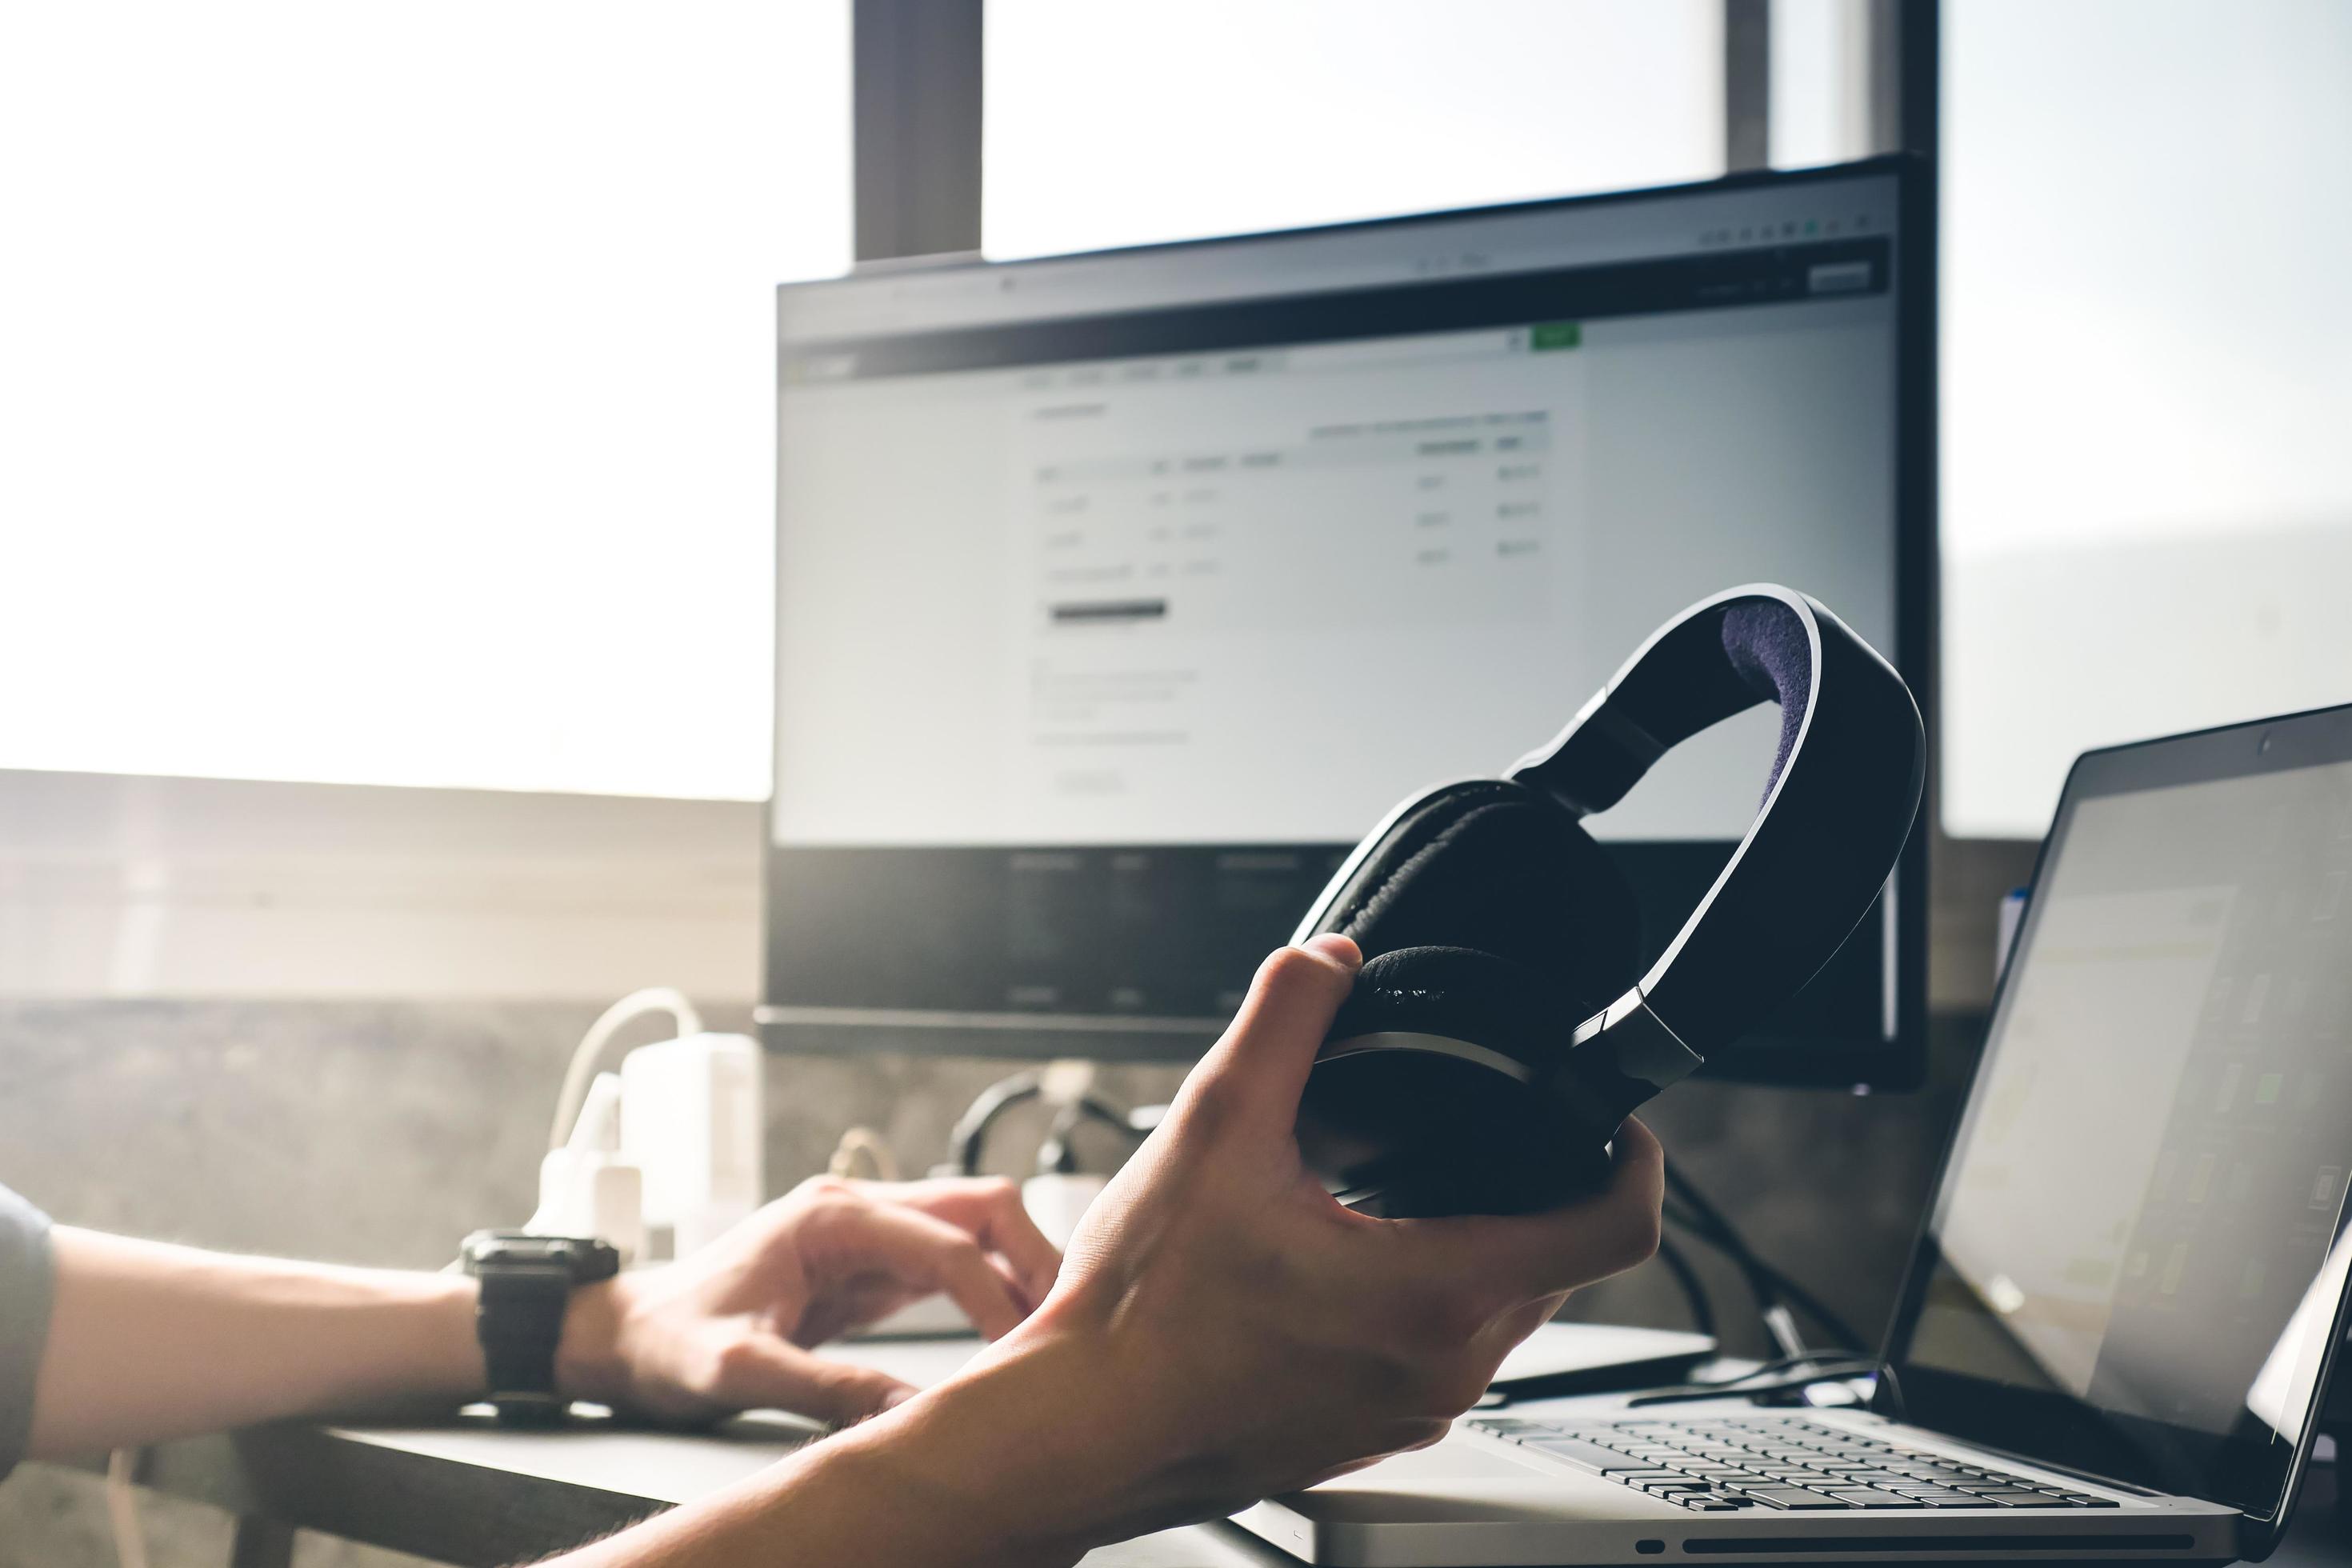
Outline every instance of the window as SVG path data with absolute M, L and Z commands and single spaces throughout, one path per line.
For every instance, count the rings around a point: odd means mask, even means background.
M 2352 324 L 2340 297 L 2352 226 L 2352 11 L 2336 0 L 2258 0 L 2221 7 L 2195 0 L 1970 0 L 1944 7 L 1943 620 L 1944 823 L 1955 836 L 2037 837 L 2045 830 L 2070 759 L 2084 747 L 2352 699 L 2352 642 L 2343 632 L 2342 586 L 2352 575 Z
M 1778 167 L 1800 167 L 1843 162 L 1867 156 L 1875 150 L 1870 118 L 1871 16 L 1868 0 L 1769 0 L 1769 136 L 1771 163 Z
M 1310 224 L 1715 176 L 1724 164 L 1722 7 L 1718 0 L 1291 0 L 1276 6 L 1238 0 L 990 0 L 986 19 L 983 247 L 994 257 L 1022 256 Z
M 280 0 L 85 0 L 11 10 L 0 47 L 0 190 L 11 232 L 0 263 L 0 409 L 9 457 L 0 467 L 0 766 L 737 798 L 764 797 L 768 781 L 774 283 L 843 268 L 849 254 L 847 0 L 653 8 L 611 2 L 430 0 L 362 8 Z

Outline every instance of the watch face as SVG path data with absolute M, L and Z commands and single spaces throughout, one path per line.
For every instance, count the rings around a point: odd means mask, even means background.
M 485 1267 L 536 1267 L 565 1269 L 575 1280 L 589 1281 L 610 1277 L 618 1270 L 618 1253 L 609 1244 L 594 1238 L 538 1236 L 517 1232 L 478 1231 L 466 1237 L 460 1256 L 470 1272 Z

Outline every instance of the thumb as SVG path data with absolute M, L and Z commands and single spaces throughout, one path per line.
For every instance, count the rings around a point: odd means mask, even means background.
M 893 1407 L 918 1391 L 882 1372 L 815 1355 L 778 1337 L 760 1335 L 741 1342 L 728 1358 L 719 1385 L 711 1392 L 715 1399 L 734 1408 L 777 1408 L 837 1426 L 848 1426 Z
M 1356 944 L 1344 936 L 1325 933 L 1302 945 L 1279 948 L 1262 963 L 1234 1021 L 1188 1080 L 1184 1098 L 1222 1119 L 1227 1114 L 1255 1125 L 1276 1125 L 1286 1134 L 1296 1118 L 1306 1080 L 1336 1013 L 1348 995 L 1362 960 Z

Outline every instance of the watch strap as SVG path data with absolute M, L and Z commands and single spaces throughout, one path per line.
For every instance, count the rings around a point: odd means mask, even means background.
M 562 1417 L 565 1404 L 556 1394 L 555 1357 L 574 1280 L 572 1269 L 559 1262 L 506 1261 L 485 1265 L 478 1273 L 478 1337 L 483 1352 L 490 1400 L 505 1420 L 551 1421 Z

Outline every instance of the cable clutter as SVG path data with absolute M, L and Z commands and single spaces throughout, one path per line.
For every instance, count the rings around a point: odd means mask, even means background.
M 1038 1101 L 1053 1107 L 1055 1112 L 1034 1156 L 1032 1172 L 1023 1182 L 1023 1204 L 1039 1227 L 1057 1247 L 1066 1245 L 1087 1208 L 1108 1183 L 1108 1174 L 1082 1171 L 1073 1142 L 1077 1130 L 1089 1122 L 1110 1129 L 1135 1144 L 1150 1134 L 1165 1108 L 1156 1105 L 1128 1111 L 1093 1089 L 1094 1065 L 1082 1061 L 1059 1061 L 1013 1074 L 984 1089 L 959 1119 L 950 1135 L 949 1158 L 934 1173 L 971 1176 L 985 1173 L 989 1136 L 1010 1110 Z

